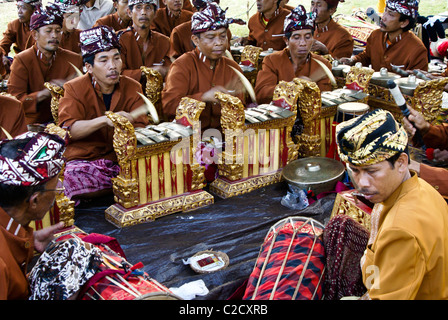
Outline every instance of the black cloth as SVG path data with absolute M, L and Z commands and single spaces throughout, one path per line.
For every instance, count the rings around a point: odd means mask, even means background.
M 100 233 L 116 238 L 120 244 L 128 261 L 133 264 L 140 262 L 144 264 L 143 270 L 153 278 L 168 287 L 178 287 L 189 282 L 202 279 L 210 291 L 208 295 L 196 297 L 196 300 L 228 300 L 248 278 L 255 264 L 262 243 L 270 227 L 283 218 L 297 215 L 311 217 L 324 224 L 328 222 L 333 206 L 335 194 L 328 195 L 300 211 L 290 209 L 281 205 L 280 201 L 287 191 L 286 182 L 280 182 L 240 196 L 224 199 L 215 196 L 214 204 L 185 213 L 177 213 L 156 219 L 155 221 L 128 227 L 118 228 L 106 221 L 104 211 L 108 206 L 92 206 L 75 209 L 75 225 L 87 233 Z M 193 271 L 189 265 L 184 265 L 181 259 L 187 259 L 199 251 L 209 249 L 225 252 L 229 258 L 229 265 L 225 269 L 209 274 L 199 274 Z

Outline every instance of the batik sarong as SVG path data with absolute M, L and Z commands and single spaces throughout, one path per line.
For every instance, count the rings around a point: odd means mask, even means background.
M 326 255 L 326 272 L 324 286 L 324 300 L 338 300 L 346 296 L 361 296 L 367 291 L 363 283 L 360 262 L 367 245 L 369 237 L 369 233 L 367 229 L 353 219 L 346 215 L 338 215 L 329 221 L 324 230 L 323 237 Z

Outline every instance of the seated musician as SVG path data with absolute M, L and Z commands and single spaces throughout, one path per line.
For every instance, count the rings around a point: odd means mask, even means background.
M 316 20 L 315 18 L 316 28 L 314 34 L 315 42 L 311 50 L 312 51 L 323 55 L 330 54 L 333 58 L 338 59 L 344 57 L 350 58 L 353 53 L 354 41 L 352 35 L 345 28 L 335 21 L 334 21 L 332 17 L 336 12 L 339 0 L 311 0 L 311 10 L 316 13 Z
M 2 55 L 2 62 L 8 74 L 11 61 L 8 57 L 12 46 L 14 43 L 13 50 L 15 54 L 16 54 L 32 46 L 34 41 L 30 34 L 30 19 L 36 7 L 42 5 L 41 0 L 23 0 L 17 1 L 18 18 L 8 23 L 4 32 L 3 37 L 0 41 L 0 51 Z
M 27 128 L 25 118 L 25 114 L 22 107 L 22 103 L 14 97 L 5 95 L 0 95 L 0 140 L 7 139 L 7 134 L 2 130 L 4 129 L 10 136 L 14 137 L 21 134 L 26 132 Z
M 442 150 L 448 150 L 448 124 L 444 123 L 439 125 L 432 125 L 424 119 L 422 114 L 408 106 L 410 113 L 409 118 L 403 117 L 404 126 L 409 135 L 410 136 L 415 147 L 421 147 L 420 142 L 415 139 L 414 136 L 417 128 L 421 134 L 426 147 L 430 148 L 434 148 Z M 411 168 L 415 170 L 419 176 L 421 178 L 436 188 L 444 197 L 448 197 L 448 169 L 434 167 L 411 160 Z
M 127 28 L 132 25 L 132 20 L 127 11 L 128 7 L 128 0 L 114 0 L 113 5 L 116 11 L 115 12 L 100 18 L 96 22 L 93 27 L 96 27 L 101 25 L 105 25 L 111 27 L 116 32 Z
M 177 26 L 185 22 L 190 21 L 193 14 L 193 12 L 183 9 L 183 4 L 182 0 L 162 0 L 167 7 L 159 8 L 156 12 L 154 19 L 152 23 L 151 29 L 167 36 L 170 37 L 172 30 Z
M 0 169 L 0 247 L 0 300 L 19 300 L 28 299 L 32 293 L 32 280 L 27 278 L 30 264 L 36 251 L 42 253 L 52 239 L 54 234 L 64 227 L 65 223 L 61 222 L 35 232 L 29 225 L 31 221 L 41 220 L 53 205 L 56 194 L 62 190 L 58 185 L 58 176 L 64 163 L 63 154 L 66 142 L 57 136 L 45 133 L 33 133 L 29 132 L 10 140 L 4 140 L 0 142 L 0 159 L 3 164 Z M 93 274 L 95 264 L 92 258 L 91 270 L 72 269 L 73 273 L 66 269 L 66 277 L 61 277 L 52 283 L 52 299 L 66 299 L 74 294 Z M 75 250 L 71 256 L 61 255 L 61 265 L 52 265 L 48 270 L 54 272 L 64 265 L 68 267 L 73 262 L 80 263 L 84 260 L 77 249 L 82 247 L 70 246 Z M 40 281 L 45 282 L 44 274 L 40 273 L 36 275 Z M 55 251 L 53 257 L 57 256 L 60 251 Z M 42 286 L 37 288 L 42 291 Z M 69 250 L 63 253 L 69 254 Z M 35 267 L 40 268 L 37 263 Z
M 347 167 L 353 183 L 359 193 L 364 194 L 365 199 L 375 204 L 371 214 L 370 236 L 365 253 L 361 260 L 362 277 L 367 291 L 362 299 L 400 299 L 404 300 L 415 299 L 424 300 L 429 299 L 440 300 L 448 298 L 448 268 L 447 264 L 448 248 L 448 206 L 440 194 L 428 183 L 417 177 L 416 173 L 409 170 L 408 139 L 405 129 L 395 120 L 390 112 L 378 109 L 359 117 L 340 123 L 336 128 L 336 139 L 341 160 L 347 163 Z
M 189 97 L 207 103 L 201 114 L 200 120 L 202 129 L 219 128 L 220 124 L 221 107 L 214 95 L 217 91 L 230 94 L 235 89 L 240 89 L 242 85 L 238 77 L 230 66 L 242 71 L 236 62 L 224 56 L 227 43 L 227 30 L 229 23 L 225 16 L 225 12 L 216 3 L 210 2 L 205 9 L 193 15 L 191 28 L 192 32 L 191 38 L 196 47 L 193 51 L 185 53 L 173 63 L 168 74 L 162 94 L 163 114 L 170 120 L 174 119 L 178 105 L 183 97 Z M 237 96 L 243 101 L 243 94 L 238 91 Z
M 251 45 L 263 48 L 263 50 L 267 50 L 271 48 L 274 50 L 281 50 L 285 47 L 285 43 L 283 40 L 283 23 L 286 16 L 291 12 L 280 5 L 281 0 L 257 0 L 257 12 L 250 18 L 248 23 L 249 33 L 247 37 L 240 38 L 238 41 L 242 46 Z
M 150 67 L 156 70 L 164 77 L 165 77 L 171 63 L 169 56 L 170 45 L 169 38 L 156 31 L 151 31 L 150 27 L 155 15 L 157 8 L 156 0 L 129 0 L 128 14 L 132 17 L 133 24 L 121 34 L 120 38 L 121 52 L 121 56 L 123 63 L 123 74 L 143 83 L 145 78 L 143 73 L 140 69 L 141 66 L 145 66 Z
M 148 124 L 147 116 L 142 116 L 134 120 L 129 112 L 143 105 L 143 100 L 136 92 L 142 93 L 141 85 L 136 81 L 120 74 L 122 64 L 120 55 L 118 38 L 112 28 L 105 26 L 101 26 L 81 32 L 81 52 L 88 73 L 64 84 L 64 94 L 59 103 L 59 120 L 60 126 L 67 129 L 71 136 L 64 155 L 68 160 L 64 174 L 64 185 L 67 197 L 71 199 L 91 198 L 110 194 L 112 186 L 111 178 L 118 174 L 119 168 L 112 143 L 114 130 L 111 122 L 104 113 L 109 111 L 121 114 L 136 126 L 144 126 Z
M 313 35 L 314 25 L 314 17 L 312 13 L 307 14 L 303 6 L 299 5 L 286 17 L 284 25 L 285 41 L 287 47 L 281 51 L 275 52 L 265 57 L 262 64 L 262 69 L 258 72 L 255 89 L 256 98 L 258 103 L 271 103 L 275 87 L 281 80 L 289 82 L 298 77 L 316 82 L 321 91 L 328 91 L 332 89 L 331 82 L 315 59 L 323 62 L 331 71 L 331 64 L 325 59 L 311 52 L 310 51 L 314 41 Z
M 61 86 L 68 80 L 73 78 L 76 74 L 75 70 L 70 63 L 80 69 L 82 68 L 82 59 L 79 54 L 60 48 L 59 44 L 61 40 L 63 17 L 61 12 L 57 6 L 51 4 L 44 9 L 38 9 L 32 14 L 30 26 L 35 43 L 32 47 L 16 55 L 11 66 L 11 73 L 8 82 L 8 93 L 16 97 L 22 102 L 25 114 L 27 124 L 34 123 L 47 123 L 53 121 L 50 105 L 51 103 L 51 94 L 49 90 L 45 88 L 44 83 L 51 82 Z
M 195 48 L 194 44 L 191 39 L 191 18 L 190 21 L 180 24 L 173 29 L 170 36 L 171 51 L 170 56 L 175 59 L 184 53 L 192 50 Z M 210 0 L 193 0 L 193 4 L 197 11 L 200 11 L 205 8 L 208 1 Z M 227 32 L 228 45 L 226 49 L 230 49 L 230 41 L 232 38 L 232 33 L 228 27 Z M 239 20 L 235 23 L 244 24 L 244 22 Z M 219 5 L 219 0 L 213 1 Z
M 415 69 L 428 70 L 428 55 L 426 47 L 423 43 L 411 30 L 415 25 L 416 19 L 418 15 L 418 1 L 414 0 L 388 0 L 386 4 L 386 9 L 382 16 L 380 24 L 380 28 L 373 31 L 368 38 L 365 50 L 352 58 L 344 58 L 339 60 L 344 64 L 353 65 L 357 62 L 361 62 L 365 66 L 371 66 L 376 72 L 384 67 L 390 71 L 393 71 L 391 65 L 392 64 L 397 66 L 404 70 L 413 70 Z
M 80 2 L 77 0 L 62 0 L 55 3 L 60 9 L 63 14 L 62 37 L 61 36 L 60 46 L 61 48 L 75 52 L 80 54 L 79 37 L 81 30 L 77 28 L 79 22 L 80 16 Z

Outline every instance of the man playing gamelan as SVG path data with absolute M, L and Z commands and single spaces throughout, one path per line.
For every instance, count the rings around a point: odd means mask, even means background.
M 237 75 L 231 67 L 235 68 L 241 72 L 240 68 L 236 62 L 224 56 L 227 44 L 227 30 L 229 23 L 225 16 L 225 12 L 215 3 L 211 2 L 201 11 L 193 14 L 191 27 L 192 33 L 191 38 L 196 47 L 194 50 L 183 54 L 171 66 L 162 95 L 163 113 L 170 120 L 174 119 L 178 105 L 183 97 L 188 97 L 207 103 L 201 114 L 200 120 L 202 129 L 219 128 L 220 124 L 221 107 L 215 96 L 215 92 L 229 93 L 236 89 L 241 90 L 242 85 Z M 243 93 L 236 93 L 242 101 Z
M 64 185 L 67 197 L 77 199 L 88 198 L 110 194 L 112 186 L 111 178 L 117 175 L 120 167 L 116 164 L 117 159 L 112 143 L 114 129 L 112 124 L 105 114 L 107 110 L 124 116 L 136 126 L 144 126 L 148 124 L 147 116 L 141 116 L 135 120 L 129 112 L 143 105 L 143 99 L 137 94 L 142 92 L 141 85 L 136 81 L 120 74 L 122 65 L 119 42 L 116 34 L 112 28 L 105 26 L 100 26 L 81 32 L 81 50 L 87 73 L 64 84 L 64 96 L 60 99 L 59 110 L 59 120 L 60 126 L 68 130 L 71 137 L 64 155 L 68 160 L 64 174 Z
M 249 33 L 247 37 L 240 38 L 239 41 L 242 45 L 252 45 L 263 48 L 263 50 L 267 50 L 271 48 L 274 50 L 281 50 L 285 47 L 285 43 L 282 38 L 284 18 L 291 12 L 280 5 L 281 0 L 257 0 L 257 12 L 250 18 L 248 23 Z
M 332 17 L 336 12 L 339 0 L 311 0 L 311 10 L 316 13 L 316 20 L 315 18 L 316 28 L 314 34 L 315 43 L 313 45 L 311 51 L 321 54 L 330 54 L 333 58 L 338 59 L 345 57 L 351 58 L 353 51 L 354 41 L 352 35 L 345 28 L 335 21 L 334 21 Z
M 49 4 L 45 9 L 36 9 L 31 18 L 30 26 L 35 43 L 32 47 L 16 55 L 11 66 L 11 73 L 8 82 L 8 93 L 16 97 L 22 102 L 26 118 L 27 124 L 34 123 L 47 123 L 53 121 L 50 105 L 51 99 L 51 94 L 49 90 L 45 88 L 44 83 L 51 82 L 61 86 L 68 80 L 73 78 L 76 74 L 73 65 L 80 69 L 82 68 L 82 60 L 79 54 L 60 48 L 63 18 L 61 12 L 58 7 L 53 4 Z
M 439 125 L 432 125 L 428 122 L 427 122 L 422 114 L 408 106 L 410 113 L 409 118 L 403 118 L 403 124 L 415 147 L 421 147 L 421 142 L 414 138 L 415 134 L 417 128 L 422 136 L 423 142 L 426 147 L 439 149 L 443 151 L 448 150 L 448 123 L 443 123 Z M 444 197 L 448 198 L 448 171 L 446 168 L 429 166 L 429 165 L 411 160 L 410 167 L 416 171 L 420 178 L 426 181 L 439 191 Z
M 155 31 L 151 31 L 150 27 L 155 15 L 157 9 L 156 0 L 129 0 L 128 14 L 132 17 L 133 24 L 121 34 L 120 39 L 121 51 L 121 55 L 123 63 L 123 74 L 143 83 L 145 79 L 140 67 L 145 66 L 150 67 L 158 71 L 164 78 L 172 62 L 169 57 L 170 45 L 169 38 L 161 33 Z
M 331 71 L 331 64 L 325 59 L 309 51 L 314 41 L 313 35 L 314 25 L 314 17 L 313 13 L 306 13 L 305 9 L 301 4 L 286 17 L 284 23 L 284 40 L 287 46 L 285 49 L 271 54 L 265 57 L 263 61 L 262 68 L 258 73 L 255 89 L 256 97 L 258 103 L 271 103 L 275 86 L 281 81 L 291 81 L 295 78 L 299 77 L 316 82 L 321 91 L 328 91 L 332 89 L 330 81 L 316 60 L 323 62 Z
M 362 278 L 367 291 L 363 298 L 378 299 L 442 299 L 448 298 L 448 224 L 448 207 L 444 199 L 433 187 L 409 170 L 408 139 L 405 129 L 395 120 L 390 112 L 378 109 L 362 116 L 340 123 L 336 128 L 336 137 L 340 159 L 346 164 L 353 183 L 359 193 L 363 194 L 365 199 L 375 204 L 371 214 L 370 236 L 364 255 L 361 259 Z
M 393 71 L 391 65 L 395 65 L 405 70 L 413 70 L 415 69 L 428 70 L 428 56 L 426 47 L 423 43 L 411 30 L 414 26 L 418 15 L 418 0 L 387 0 L 386 9 L 382 16 L 380 28 L 373 31 L 368 38 L 365 50 L 361 53 L 352 58 L 344 58 L 339 61 L 349 65 L 353 65 L 357 62 L 361 62 L 365 66 L 371 66 L 375 71 L 379 71 L 383 67 L 387 68 L 389 71 Z
M 16 98 L 12 96 L 6 95 L 0 95 L 0 140 L 6 139 L 8 134 L 13 137 L 21 134 L 26 132 L 27 130 L 24 111 L 23 110 L 22 103 Z M 3 130 L 7 132 L 6 134 Z

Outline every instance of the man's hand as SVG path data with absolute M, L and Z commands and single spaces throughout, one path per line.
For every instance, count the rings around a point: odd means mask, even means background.
M 355 61 L 353 59 L 344 57 L 345 58 L 341 58 L 340 57 L 339 62 L 345 65 L 353 66 L 355 63 Z
M 317 40 L 314 40 L 314 42 L 312 46 L 310 51 L 315 52 L 316 52 L 319 54 L 324 55 L 329 53 L 328 48 L 321 42 Z
M 40 252 L 40 253 L 44 251 L 50 241 L 53 240 L 54 235 L 57 231 L 61 230 L 64 226 L 64 222 L 60 222 L 56 224 L 34 232 L 34 247 L 36 251 Z
M 204 102 L 218 103 L 218 101 L 215 97 L 215 93 L 218 92 L 229 94 L 228 90 L 223 87 L 224 86 L 216 86 L 214 87 L 213 87 L 209 90 L 203 94 L 201 100 Z

